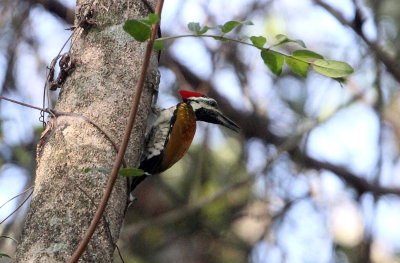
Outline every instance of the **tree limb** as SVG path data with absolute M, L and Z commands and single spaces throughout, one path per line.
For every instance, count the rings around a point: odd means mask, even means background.
M 400 68 L 398 65 L 398 61 L 395 60 L 381 48 L 377 42 L 369 40 L 362 31 L 356 25 L 353 21 L 346 20 L 342 14 L 331 6 L 320 0 L 314 0 L 314 3 L 322 7 L 323 8 L 334 17 L 343 25 L 351 28 L 367 45 L 375 54 L 378 59 L 385 65 L 387 69 L 396 80 L 400 83 Z
M 61 3 L 57 0 L 36 0 L 32 3 L 37 3 L 41 5 L 46 10 L 62 19 L 67 23 L 73 25 L 74 23 L 74 10 L 67 7 L 63 4 Z

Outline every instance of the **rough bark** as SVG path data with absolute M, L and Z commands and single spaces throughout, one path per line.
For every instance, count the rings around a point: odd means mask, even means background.
M 17 249 L 16 262 L 66 262 L 77 246 L 90 223 L 103 193 L 109 175 L 95 170 L 85 173 L 84 168 L 95 167 L 111 168 L 116 156 L 116 150 L 110 141 L 93 123 L 100 127 L 116 145 L 120 145 L 133 97 L 146 45 L 134 41 L 122 28 L 124 22 L 128 19 L 143 17 L 149 13 L 149 9 L 140 1 L 78 0 L 76 11 L 75 25 L 88 9 L 92 8 L 96 25 L 85 30 L 79 29 L 74 36 L 71 57 L 76 60 L 76 69 L 67 79 L 63 86 L 55 111 L 60 112 L 74 113 L 60 116 L 51 120 L 39 145 L 43 146 L 39 153 L 34 192 L 23 231 L 21 242 Z M 118 178 L 104 216 L 81 260 L 85 262 L 111 262 L 126 208 L 128 196 L 126 179 Z M 157 84 L 157 54 L 153 53 L 146 84 L 126 155 L 125 160 L 129 167 L 134 167 L 137 163 L 143 142 L 152 89 Z M 104 217 L 109 225 L 109 232 L 105 225 Z M 153 6 L 155 2 L 149 1 Z

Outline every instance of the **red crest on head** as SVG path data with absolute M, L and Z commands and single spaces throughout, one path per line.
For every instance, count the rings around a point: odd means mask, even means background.
M 197 92 L 193 92 L 185 90 L 179 90 L 179 93 L 182 98 L 182 99 L 186 99 L 190 97 L 200 97 L 204 96 L 204 94 Z

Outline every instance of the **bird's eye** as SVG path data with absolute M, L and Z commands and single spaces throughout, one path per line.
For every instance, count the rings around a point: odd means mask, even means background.
M 210 105 L 217 108 L 218 106 L 217 102 L 216 101 L 212 101 L 211 100 Z

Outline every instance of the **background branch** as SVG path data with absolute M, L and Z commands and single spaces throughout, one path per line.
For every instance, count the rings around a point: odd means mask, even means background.
M 246 139 L 259 138 L 268 144 L 272 144 L 278 147 L 287 142 L 289 138 L 281 137 L 274 134 L 270 131 L 270 122 L 266 116 L 254 111 L 247 113 L 234 108 L 224 97 L 220 95 L 210 83 L 198 77 L 185 66 L 168 54 L 163 54 L 162 60 L 160 61 L 161 65 L 179 69 L 186 82 L 190 84 L 194 89 L 207 87 L 208 95 L 214 98 L 218 101 L 222 111 L 232 118 L 242 128 L 241 133 Z M 357 175 L 351 172 L 345 167 L 327 162 L 319 161 L 313 158 L 302 151 L 299 146 L 294 149 L 290 149 L 289 153 L 293 160 L 297 161 L 300 166 L 304 165 L 310 169 L 321 170 L 327 170 L 333 172 L 353 188 L 360 194 L 367 192 L 371 192 L 377 195 L 384 195 L 389 194 L 400 195 L 400 188 L 387 188 L 371 183 L 364 179 L 364 175 Z
M 328 4 L 320 0 L 314 0 L 314 3 L 322 7 L 323 8 L 334 17 L 342 24 L 350 28 L 365 42 L 369 49 L 373 51 L 378 59 L 385 65 L 387 69 L 398 82 L 400 82 L 400 67 L 398 66 L 398 62 L 389 55 L 384 50 L 377 41 L 373 41 L 368 39 L 364 33 L 355 25 L 353 21 L 349 21 L 345 19 L 343 15 Z

